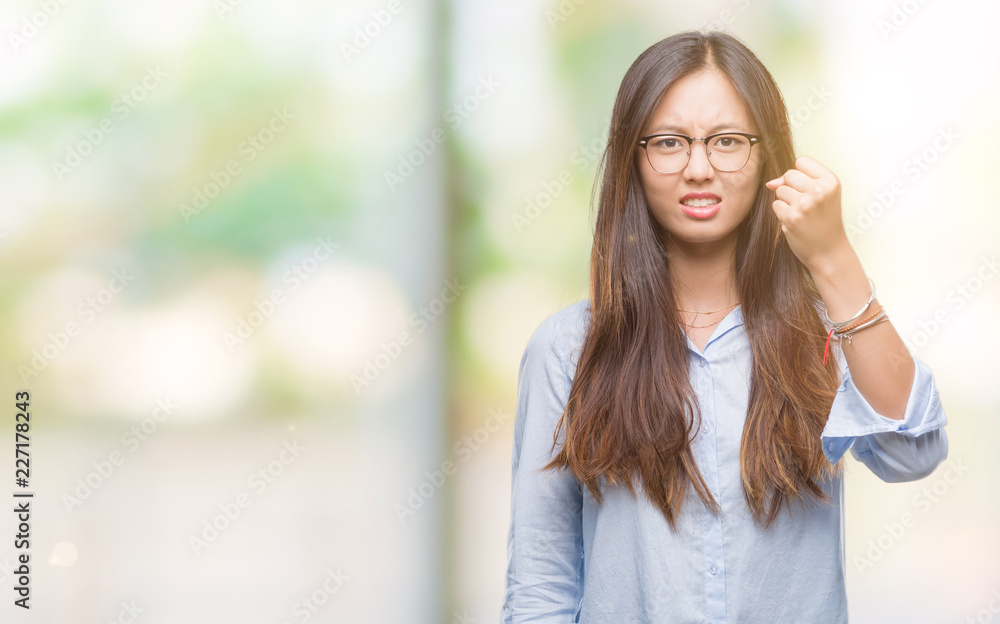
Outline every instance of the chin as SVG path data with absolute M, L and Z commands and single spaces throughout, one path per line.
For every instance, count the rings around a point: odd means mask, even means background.
M 711 243 L 723 240 L 735 235 L 735 228 L 721 227 L 715 224 L 701 223 L 702 227 L 694 228 L 686 227 L 682 229 L 674 229 L 669 231 L 671 237 L 675 240 L 691 244 L 707 243 Z

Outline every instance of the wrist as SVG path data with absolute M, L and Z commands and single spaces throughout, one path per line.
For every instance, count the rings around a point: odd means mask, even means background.
M 842 242 L 823 254 L 811 259 L 806 267 L 815 280 L 833 281 L 841 279 L 845 276 L 859 271 L 863 274 L 864 272 L 859 259 L 854 249 L 845 238 Z
M 853 249 L 849 245 L 834 253 L 827 255 L 810 265 L 810 272 L 830 319 L 836 323 L 852 317 L 871 295 L 871 288 L 865 270 Z

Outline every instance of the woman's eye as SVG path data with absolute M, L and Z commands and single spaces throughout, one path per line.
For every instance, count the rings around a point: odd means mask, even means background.
M 726 136 L 720 137 L 716 140 L 716 146 L 727 148 L 731 148 L 740 146 L 743 142 L 742 138 L 737 136 Z

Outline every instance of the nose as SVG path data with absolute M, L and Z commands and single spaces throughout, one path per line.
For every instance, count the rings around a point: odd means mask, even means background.
M 692 181 L 709 180 L 714 176 L 714 168 L 708 160 L 708 150 L 706 142 L 703 140 L 695 141 L 689 146 L 690 154 L 688 163 L 683 171 L 685 178 Z

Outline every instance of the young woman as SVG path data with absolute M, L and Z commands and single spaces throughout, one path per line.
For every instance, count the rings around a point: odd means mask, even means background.
M 703 622 L 840 624 L 848 621 L 845 581 L 842 458 L 848 450 L 885 482 L 913 481 L 929 475 L 947 455 L 946 419 L 931 370 L 907 352 L 843 230 L 838 179 L 814 158 L 794 156 L 786 107 L 773 78 L 752 52 L 731 35 L 684 32 L 647 48 L 626 73 L 613 109 L 591 259 L 590 298 L 567 306 L 544 320 L 530 338 L 520 366 L 512 461 L 512 494 L 503 623 Z

